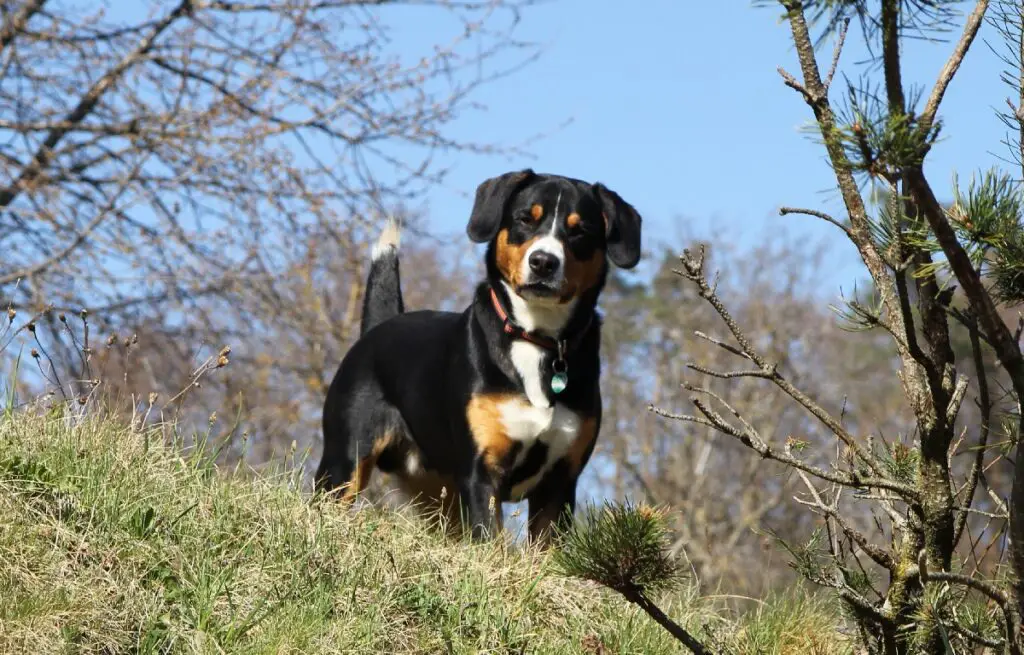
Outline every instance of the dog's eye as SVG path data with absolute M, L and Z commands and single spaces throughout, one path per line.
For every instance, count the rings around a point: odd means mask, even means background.
M 529 210 L 520 210 L 513 215 L 516 221 L 529 224 L 534 222 L 534 218 Z

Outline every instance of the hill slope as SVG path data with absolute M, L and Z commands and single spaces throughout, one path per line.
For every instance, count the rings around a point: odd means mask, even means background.
M 219 471 L 199 455 L 184 457 L 164 446 L 160 432 L 140 433 L 110 420 L 90 417 L 74 425 L 56 416 L 24 413 L 0 419 L 0 653 L 104 652 L 361 653 L 677 653 L 680 647 L 644 615 L 607 590 L 549 574 L 543 554 L 507 544 L 475 545 L 449 540 L 398 514 L 370 508 L 355 512 L 310 503 L 287 476 L 270 479 Z M 764 607 L 734 626 L 715 616 L 709 603 L 683 595 L 663 605 L 672 616 L 699 633 L 706 622 L 740 652 L 835 652 L 832 614 L 801 597 Z

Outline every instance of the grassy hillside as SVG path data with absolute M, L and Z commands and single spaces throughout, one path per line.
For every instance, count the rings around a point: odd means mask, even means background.
M 274 480 L 218 470 L 203 457 L 163 447 L 160 432 L 140 433 L 110 420 L 91 418 L 74 424 L 55 415 L 23 414 L 0 416 L 0 652 L 7 653 L 374 653 L 677 653 L 681 648 L 645 615 L 609 591 L 552 574 L 546 556 L 511 544 L 472 545 L 448 540 L 397 514 L 368 508 L 355 513 L 311 504 L 284 475 Z M 732 652 L 797 653 L 842 653 L 832 612 L 801 596 L 764 603 L 749 616 L 727 618 L 723 609 L 684 590 L 674 597 L 658 599 L 671 616 L 698 634 L 709 624 Z

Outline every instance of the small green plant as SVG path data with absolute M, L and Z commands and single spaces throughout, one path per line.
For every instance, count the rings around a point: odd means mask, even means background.
M 646 505 L 635 505 L 629 502 L 621 505 L 606 502 L 602 508 L 588 508 L 573 527 L 559 535 L 559 549 L 554 556 L 554 564 L 562 574 L 590 580 L 610 588 L 641 608 L 659 624 L 694 653 L 702 654 L 712 652 L 685 629 L 670 619 L 651 599 L 652 594 L 675 586 L 683 576 L 677 560 L 668 552 L 668 533 L 664 520 L 664 510 Z

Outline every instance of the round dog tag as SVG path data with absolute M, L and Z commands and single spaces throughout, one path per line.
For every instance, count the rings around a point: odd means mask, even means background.
M 563 372 L 559 373 L 554 373 L 551 380 L 551 388 L 554 393 L 557 394 L 561 393 L 567 386 L 567 377 L 566 373 Z
M 558 394 L 562 392 L 567 386 L 568 380 L 567 371 L 568 367 L 563 355 L 564 351 L 564 347 L 563 342 L 559 342 L 559 349 L 558 358 L 552 364 L 553 373 L 550 385 L 553 393 Z

